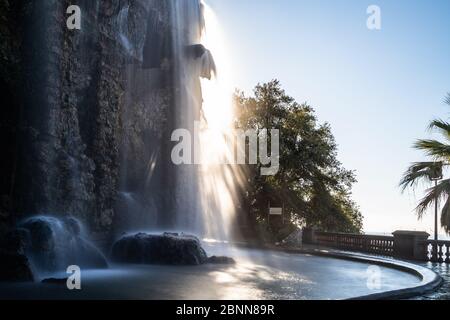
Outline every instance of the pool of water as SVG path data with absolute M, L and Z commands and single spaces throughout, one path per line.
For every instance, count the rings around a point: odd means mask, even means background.
M 378 267 L 363 263 L 303 254 L 292 254 L 275 251 L 237 248 L 208 243 L 204 246 L 209 255 L 225 255 L 233 257 L 238 262 L 234 265 L 169 266 L 112 264 L 109 270 L 82 270 L 81 279 L 81 290 L 68 290 L 64 284 L 43 284 L 38 282 L 23 284 L 0 284 L 0 299 L 160 299 L 164 300 L 207 299 L 246 299 L 253 300 L 276 299 L 343 299 L 408 287 L 421 283 L 420 279 L 414 275 L 386 267 Z

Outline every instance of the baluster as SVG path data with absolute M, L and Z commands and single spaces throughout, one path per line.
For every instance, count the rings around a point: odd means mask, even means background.
M 437 262 L 438 260 L 438 245 L 436 241 L 434 241 L 432 242 L 431 253 L 431 261 L 433 262 Z
M 445 246 L 446 250 L 445 255 L 445 261 L 446 263 L 450 263 L 450 243 L 446 243 Z
M 439 252 L 438 253 L 438 262 L 442 263 L 444 261 L 443 256 L 444 256 L 443 251 L 443 245 L 444 244 L 440 243 L 438 245 Z
M 428 260 L 430 261 L 434 261 L 434 248 L 435 248 L 433 243 L 428 243 L 427 249 L 429 250 L 427 250 L 428 256 Z

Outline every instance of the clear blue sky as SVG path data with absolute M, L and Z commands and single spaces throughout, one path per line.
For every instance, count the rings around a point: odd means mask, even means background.
M 450 91 L 450 0 L 392 0 L 388 1 L 342 0 L 206 0 L 218 16 L 229 47 L 236 87 L 249 92 L 256 83 L 278 78 L 288 93 L 300 102 L 308 102 L 316 109 L 319 119 L 330 123 L 339 146 L 339 158 L 347 168 L 356 170 L 359 182 L 354 189 L 354 197 L 365 215 L 365 231 L 388 232 L 398 229 L 432 230 L 432 214 L 422 221 L 418 221 L 412 211 L 417 200 L 422 196 L 421 192 L 401 194 L 398 185 L 402 173 L 410 162 L 425 159 L 422 154 L 409 148 L 415 139 L 430 136 L 425 127 L 433 117 L 449 117 L 450 109 L 443 104 L 444 95 Z M 381 31 L 371 31 L 366 28 L 367 7 L 373 4 L 381 7 L 382 27 Z

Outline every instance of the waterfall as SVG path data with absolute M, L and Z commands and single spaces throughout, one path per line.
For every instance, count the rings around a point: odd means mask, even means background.
M 61 218 L 61 219 L 49 216 L 36 216 L 25 220 L 18 225 L 17 233 L 21 234 L 24 241 L 24 250 L 36 274 L 41 277 L 54 273 L 65 272 L 68 266 L 72 265 L 76 265 L 82 268 L 106 268 L 108 265 L 105 258 L 101 252 L 89 241 L 82 225 L 78 220 L 72 217 Z
M 139 7 L 148 16 L 146 26 L 132 27 L 136 9 L 128 6 L 121 9 L 117 17 L 117 32 L 119 41 L 131 60 L 125 71 L 125 105 L 122 112 L 124 131 L 121 149 L 122 158 L 121 163 L 120 194 L 117 207 L 116 231 L 120 233 L 145 229 L 186 231 L 210 238 L 222 239 L 229 238 L 235 213 L 236 185 L 239 178 L 236 168 L 224 164 L 223 160 L 231 157 L 231 152 L 225 142 L 227 134 L 233 127 L 232 89 L 226 52 L 218 21 L 210 7 L 198 0 L 152 0 Z M 178 129 L 186 129 L 191 133 L 193 162 L 197 152 L 202 163 L 174 165 L 171 158 L 171 152 L 175 143 L 171 142 L 171 133 Z M 146 209 L 148 217 L 144 223 L 141 216 Z M 145 30 L 144 36 L 134 34 Z
M 174 82 L 177 89 L 175 96 L 175 110 L 174 129 L 184 128 L 189 131 L 194 140 L 195 121 L 201 120 L 202 94 L 201 88 L 199 62 L 202 52 L 197 53 L 195 49 L 200 43 L 202 34 L 204 30 L 204 23 L 201 3 L 197 0 L 187 0 L 185 1 L 172 1 L 171 15 L 173 23 L 173 48 Z M 202 211 L 199 184 L 199 167 L 191 164 L 174 167 L 176 173 L 175 180 L 175 204 L 174 211 L 176 216 L 175 223 L 176 228 L 182 228 L 194 233 L 202 233 L 201 216 Z M 195 140 L 192 145 L 197 145 Z
M 187 128 L 191 134 L 193 142 L 193 156 L 198 151 L 201 161 L 199 165 L 182 165 L 177 168 L 176 199 L 176 225 L 178 229 L 193 231 L 205 237 L 225 239 L 229 238 L 235 211 L 236 189 L 235 184 L 237 180 L 236 170 L 224 161 L 232 155 L 226 143 L 226 136 L 232 128 L 233 117 L 232 110 L 232 89 L 229 78 L 226 51 L 223 45 L 224 40 L 220 32 L 218 21 L 211 9 L 204 3 L 197 0 L 173 1 L 172 18 L 174 22 L 174 56 L 175 82 L 179 89 L 176 104 L 176 128 Z M 198 129 L 199 136 L 194 135 Z M 197 120 L 199 127 L 194 126 Z

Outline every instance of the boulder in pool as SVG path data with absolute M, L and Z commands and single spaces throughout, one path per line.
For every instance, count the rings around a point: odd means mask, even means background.
M 165 233 L 161 235 L 139 233 L 137 234 L 124 236 L 113 245 L 111 256 L 114 261 L 124 263 L 147 264 L 176 265 L 198 265 L 206 263 L 208 259 L 205 251 L 202 247 L 200 241 L 197 237 L 191 235 L 174 233 Z

